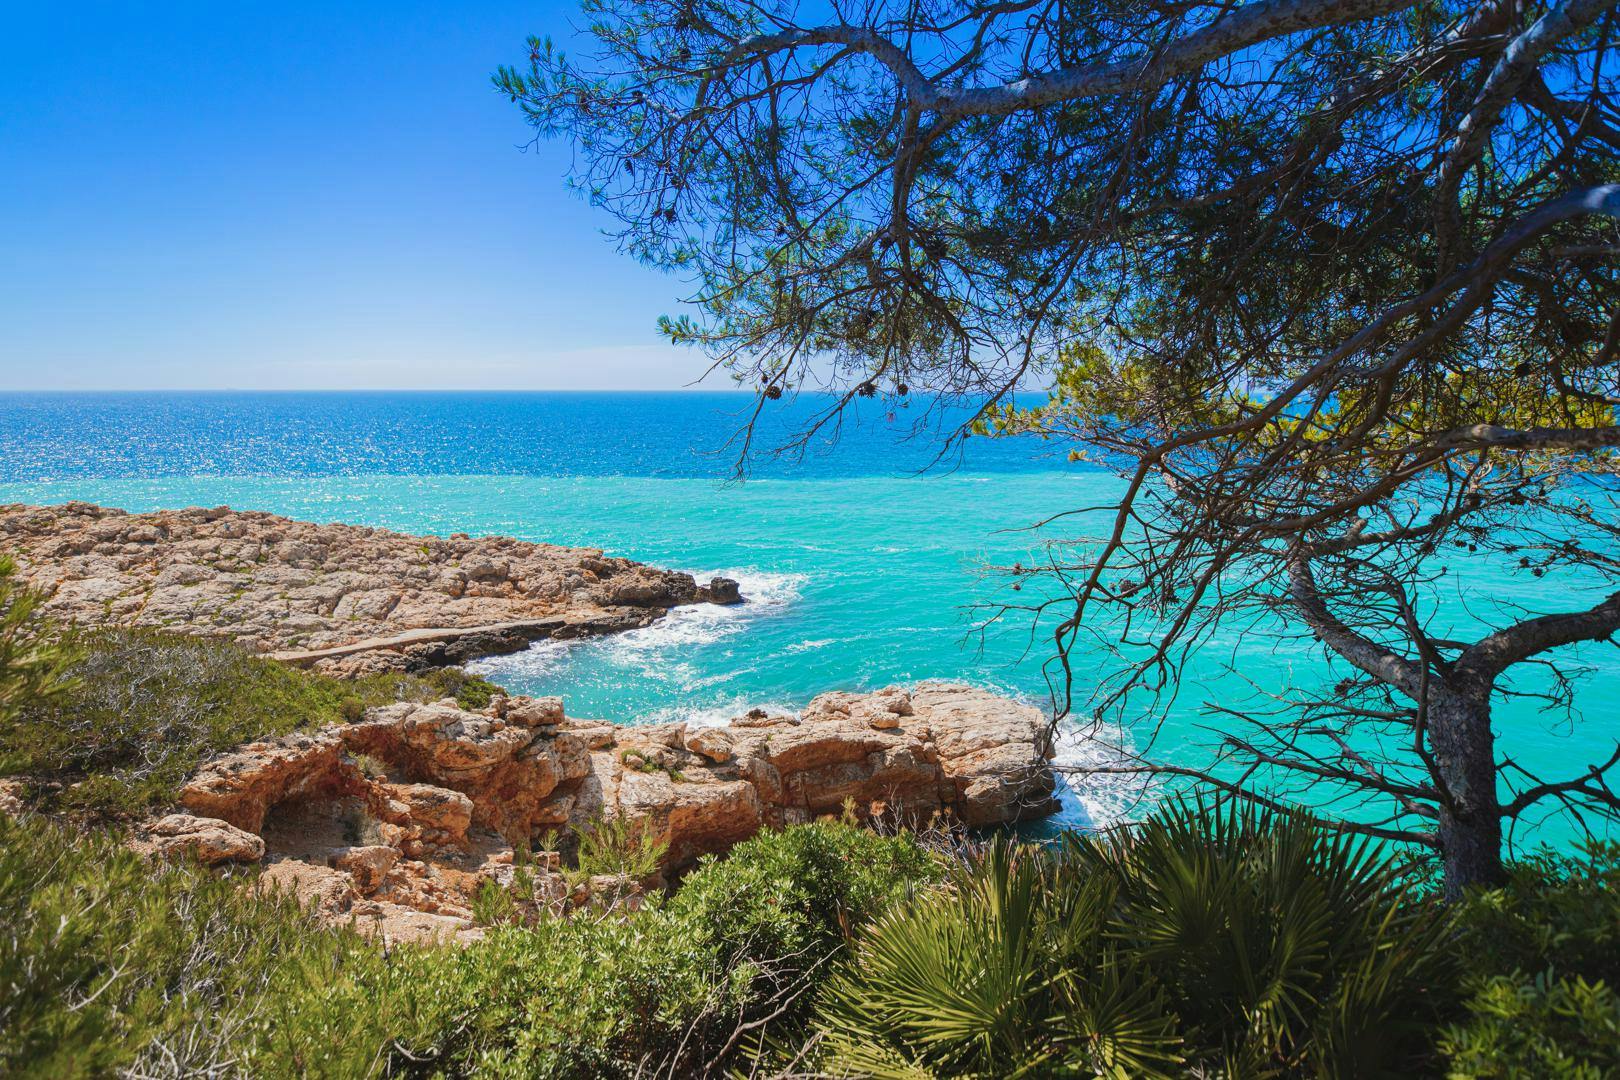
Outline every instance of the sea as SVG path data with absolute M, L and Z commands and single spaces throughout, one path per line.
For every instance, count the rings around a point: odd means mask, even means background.
M 1104 525 L 1103 509 L 1122 487 L 1111 470 L 1069 458 L 1070 447 L 1036 439 L 957 439 L 966 411 L 924 399 L 858 401 L 853 411 L 817 427 L 833 401 L 813 394 L 778 403 L 746 434 L 754 403 L 749 394 L 693 391 L 633 393 L 0 393 L 0 503 L 83 500 L 131 510 L 221 505 L 426 534 L 469 533 L 592 547 L 660 566 L 738 579 L 746 602 L 736 607 L 690 606 L 645 629 L 480 661 L 476 669 L 514 692 L 561 695 L 570 715 L 637 723 L 717 723 L 751 707 L 796 710 L 818 693 L 938 679 L 972 682 L 1049 708 L 1066 685 L 1053 664 L 1052 625 L 1060 606 L 1039 617 L 1031 610 L 1056 594 L 1020 570 L 1071 560 Z M 1178 764 L 1201 764 L 1226 720 L 1217 709 L 1335 676 L 1310 640 L 1257 625 L 1222 628 L 1189 663 L 1174 694 L 1095 719 L 1086 704 L 1119 662 L 1105 637 L 1086 641 L 1071 659 L 1074 714 L 1061 729 L 1060 764 L 1110 766 L 1135 753 Z M 1528 696 L 1499 705 L 1495 717 L 1503 751 L 1531 771 L 1551 772 L 1606 759 L 1620 730 L 1620 657 L 1607 645 L 1577 653 L 1576 715 L 1544 710 Z M 1043 829 L 1107 827 L 1148 813 L 1164 791 L 1123 774 L 1066 779 L 1061 813 Z M 1472 599 L 1532 611 L 1576 604 L 1498 566 L 1460 567 L 1433 599 L 1440 616 L 1467 611 Z M 1583 831 L 1564 816 L 1524 824 L 1511 837 L 1516 848 L 1575 845 Z

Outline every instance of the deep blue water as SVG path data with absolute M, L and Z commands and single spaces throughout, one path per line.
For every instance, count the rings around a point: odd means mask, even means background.
M 195 476 L 498 475 L 731 479 L 742 450 L 732 438 L 750 418 L 752 395 L 732 392 L 630 393 L 399 393 L 192 393 L 0 394 L 0 484 L 49 480 Z M 929 468 L 997 473 L 1052 469 L 1059 451 L 1040 442 L 976 440 L 942 455 L 941 438 L 966 416 L 961 410 L 934 408 L 920 398 L 894 403 L 860 400 L 843 423 L 818 435 L 800 450 L 770 454 L 832 399 L 808 396 L 787 402 L 763 418 L 747 474 L 759 478 L 827 479 L 874 475 L 898 476 Z
M 1027 527 L 1057 511 L 1108 502 L 1120 488 L 1108 472 L 1066 462 L 1065 448 L 1032 441 L 973 440 L 938 462 L 939 437 L 961 413 L 864 401 L 858 415 L 796 456 L 755 458 L 747 483 L 729 482 L 738 453 L 727 441 L 743 422 L 748 395 L 705 393 L 589 394 L 535 393 L 199 394 L 0 395 L 0 501 L 57 502 L 78 498 L 129 509 L 226 504 L 320 521 L 346 521 L 440 535 L 459 531 L 592 546 L 669 567 L 738 577 L 750 602 L 737 609 L 689 608 L 646 630 L 489 660 L 481 668 L 516 691 L 562 694 L 571 714 L 634 721 L 721 719 L 753 704 L 796 708 L 821 690 L 866 688 L 925 678 L 958 678 L 1047 703 L 1047 638 L 1017 613 L 978 631 L 1000 603 L 1019 600 L 1004 567 L 1041 561 L 1045 546 L 1099 530 L 1095 516 L 1075 515 L 1035 533 Z M 1151 745 L 1159 757 L 1201 761 L 1203 706 L 1322 677 L 1324 662 L 1301 642 L 1230 627 L 1210 641 L 1206 660 L 1191 665 L 1167 721 L 1154 733 L 1141 723 L 1069 735 L 1062 752 L 1068 761 L 1107 759 L 1114 744 Z M 1531 768 L 1563 770 L 1612 746 L 1620 692 L 1612 650 L 1589 655 L 1595 671 L 1581 682 L 1586 721 L 1572 729 L 1524 704 L 1497 710 L 1504 746 Z M 1110 780 L 1066 792 L 1065 823 L 1108 822 L 1141 809 L 1137 785 Z M 1460 568 L 1441 609 L 1469 593 L 1532 607 L 1547 601 L 1535 582 L 1479 566 Z M 767 450 L 826 400 L 807 398 L 762 424 L 760 440 Z M 1079 699 L 1109 667 L 1101 651 L 1076 659 Z M 1568 826 L 1552 821 L 1518 840 L 1568 842 Z

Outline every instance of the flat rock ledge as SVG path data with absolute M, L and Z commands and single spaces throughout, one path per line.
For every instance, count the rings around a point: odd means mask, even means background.
M 521 871 L 535 906 L 566 910 L 589 904 L 635 903 L 648 882 L 580 880 L 560 868 L 570 829 L 618 819 L 668 844 L 664 870 L 680 871 L 705 853 L 722 852 L 761 830 L 851 812 L 859 819 L 913 825 L 941 818 L 975 828 L 1043 817 L 1057 808 L 1045 717 L 1036 709 L 969 686 L 926 683 L 863 694 L 823 693 L 797 717 L 752 712 L 723 726 L 633 726 L 567 718 L 559 698 L 498 698 L 482 713 L 464 711 L 451 702 L 374 707 L 358 722 L 241 747 L 204 765 L 179 792 L 183 811 L 150 821 L 132 843 L 153 856 L 188 854 L 208 863 L 264 862 L 260 888 L 288 890 L 330 922 L 349 922 L 398 940 L 463 940 L 476 935 L 472 899 L 487 880 L 509 887 Z
M 25 578 L 48 594 L 47 612 L 78 624 L 149 627 L 234 640 L 252 650 L 342 675 L 460 663 L 479 656 L 516 651 L 543 637 L 569 638 L 646 626 L 680 604 L 740 602 L 737 584 L 721 577 L 702 586 L 690 576 L 604 555 L 601 550 L 532 543 L 501 537 L 413 536 L 370 527 L 300 522 L 266 513 L 197 508 L 134 514 L 82 502 L 56 506 L 0 505 L 0 551 L 17 555 Z

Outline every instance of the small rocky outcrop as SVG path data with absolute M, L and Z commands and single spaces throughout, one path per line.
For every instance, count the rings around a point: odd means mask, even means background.
M 28 803 L 26 783 L 16 779 L 0 779 L 0 814 L 11 816 L 21 816 L 27 812 Z
M 256 833 L 262 829 L 270 806 L 294 800 L 333 796 L 349 784 L 349 771 L 342 767 L 343 742 L 334 730 L 310 734 L 300 733 L 269 741 L 251 743 L 209 761 L 186 785 L 180 802 L 197 815 L 221 819 L 238 828 Z
M 175 813 L 148 823 L 137 831 L 130 844 L 136 850 L 155 857 L 190 857 L 210 866 L 228 862 L 249 863 L 258 861 L 265 855 L 265 844 L 261 837 L 220 819 Z
M 266 513 L 197 508 L 137 515 L 78 502 L 52 507 L 0 505 L 0 549 L 18 555 L 26 579 L 48 593 L 48 613 L 82 625 L 144 626 L 231 639 L 260 652 L 345 675 L 463 662 L 477 656 L 516 651 L 544 637 L 570 638 L 647 625 L 678 604 L 740 602 L 737 583 L 720 577 L 701 587 L 690 575 L 662 570 L 592 550 L 496 538 L 412 536 L 370 527 L 300 522 Z
M 208 763 L 183 786 L 178 799 L 186 811 L 149 824 L 138 842 L 157 855 L 188 851 L 208 862 L 265 859 L 261 888 L 289 890 L 330 919 L 358 919 L 396 937 L 457 937 L 472 932 L 472 899 L 486 880 L 508 887 L 521 868 L 535 895 L 566 907 L 605 894 L 627 903 L 639 895 L 637 883 L 572 881 L 561 872 L 556 850 L 570 829 L 618 819 L 667 843 L 666 870 L 679 871 L 704 853 L 724 851 L 761 830 L 851 811 L 859 818 L 918 825 L 939 816 L 971 827 L 1008 824 L 1042 816 L 1056 808 L 1045 717 L 1031 707 L 968 686 L 926 683 L 909 690 L 896 686 L 868 694 L 819 695 L 798 717 L 752 712 L 720 727 L 632 726 L 567 718 L 558 699 L 498 698 L 484 712 L 468 712 L 449 702 L 375 707 L 359 722 L 239 748 Z M 520 867 L 520 852 L 540 852 L 532 866 Z

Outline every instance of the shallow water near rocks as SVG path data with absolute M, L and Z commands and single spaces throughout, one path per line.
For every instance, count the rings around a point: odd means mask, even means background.
M 686 607 L 650 627 L 609 638 L 539 645 L 524 653 L 482 661 L 477 669 L 519 693 L 562 695 L 570 715 L 634 722 L 719 722 L 751 706 L 797 709 L 818 692 L 937 678 L 963 680 L 1046 704 L 1049 636 L 1016 611 L 978 632 L 1000 603 L 1028 601 L 1003 568 L 1043 562 L 1043 544 L 1097 530 L 1096 517 L 1071 516 L 1036 534 L 1026 528 L 1058 511 L 1107 502 L 1119 481 L 1096 468 L 1066 465 L 1044 444 L 972 444 L 954 472 L 913 475 L 930 460 L 925 444 L 899 442 L 910 416 L 874 411 L 829 453 L 765 465 L 747 484 L 726 483 L 729 459 L 705 454 L 733 429 L 743 398 L 710 394 L 340 395 L 139 395 L 0 395 L 0 501 L 53 502 L 77 498 L 132 510 L 223 504 L 317 521 L 345 521 L 419 533 L 467 532 L 587 546 L 673 568 L 738 578 L 747 602 L 737 607 Z M 1222 673 L 1218 661 L 1230 661 L 1262 687 L 1324 675 L 1322 659 L 1303 643 L 1233 630 L 1216 639 L 1189 674 L 1157 737 L 1144 723 L 1066 735 L 1061 755 L 1068 761 L 1106 760 L 1113 741 L 1152 745 L 1158 755 L 1193 761 L 1206 701 L 1251 695 L 1255 688 Z M 1594 671 L 1581 681 L 1585 721 L 1572 729 L 1527 707 L 1498 709 L 1498 728 L 1508 748 L 1528 766 L 1564 769 L 1611 746 L 1620 693 L 1613 649 L 1582 654 Z M 1118 778 L 1068 789 L 1058 825 L 1103 825 L 1144 811 L 1139 784 Z M 1461 582 L 1531 606 L 1569 598 L 1539 598 L 1533 582 L 1464 567 Z M 1109 661 L 1101 651 L 1075 659 L 1076 695 L 1081 703 Z M 1514 837 L 1521 846 L 1575 841 L 1567 823 L 1552 821 Z

